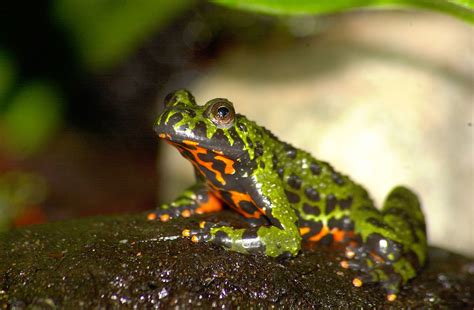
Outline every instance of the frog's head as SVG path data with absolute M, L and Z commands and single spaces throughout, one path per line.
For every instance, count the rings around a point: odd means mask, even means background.
M 186 90 L 178 90 L 168 95 L 165 99 L 165 109 L 156 121 L 154 129 L 160 138 L 165 140 L 177 148 L 186 157 L 194 162 L 207 157 L 223 157 L 234 161 L 251 152 L 253 158 L 253 149 L 258 130 L 257 126 L 242 115 L 236 114 L 232 103 L 226 99 L 219 98 L 211 100 L 204 105 L 197 105 L 191 93 Z M 200 154 L 197 158 L 196 152 Z

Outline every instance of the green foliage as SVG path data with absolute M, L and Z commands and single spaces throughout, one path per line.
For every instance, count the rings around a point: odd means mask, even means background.
M 27 206 L 36 205 L 44 201 L 48 189 L 44 179 L 34 174 L 18 171 L 12 171 L 5 173 L 0 173 L 0 232 L 4 231 L 10 228 L 15 217 L 17 217 Z
M 61 113 L 62 99 L 58 94 L 57 89 L 45 81 L 37 81 L 22 86 L 12 97 L 5 110 L 0 116 L 0 123 L 5 144 L 1 147 L 6 147 L 8 151 L 19 156 L 26 156 L 39 149 L 56 130 L 61 121 Z
M 88 69 L 97 70 L 107 69 L 118 63 L 135 49 L 151 32 L 158 31 L 160 27 L 164 25 L 190 4 L 192 0 L 165 0 L 153 1 L 145 0 L 121 1 L 97 0 L 93 1 L 75 0 L 56 0 L 54 10 L 56 20 L 69 31 L 71 39 Z
M 474 0 L 214 0 L 214 2 L 231 7 L 264 13 L 273 14 L 319 14 L 339 12 L 349 10 L 364 8 L 380 8 L 411 7 L 429 9 L 453 15 L 474 24 Z
M 14 66 L 7 55 L 0 50 L 0 114 L 5 104 L 5 97 L 13 85 L 15 78 L 16 73 Z

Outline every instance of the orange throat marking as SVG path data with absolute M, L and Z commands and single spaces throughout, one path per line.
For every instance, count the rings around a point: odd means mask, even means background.
M 248 218 L 261 218 L 259 217 L 265 214 L 265 211 L 260 208 L 259 208 L 255 202 L 249 194 L 235 191 L 228 191 L 231 195 L 231 197 L 233 205 L 232 205 L 236 211 Z M 249 202 L 255 206 L 258 210 L 253 213 L 249 213 L 241 209 L 240 204 L 241 201 L 245 201 Z
M 199 146 L 199 143 L 194 141 L 188 140 L 182 140 L 185 145 L 194 147 L 194 149 L 185 147 L 184 148 L 192 154 L 194 158 L 190 160 L 196 168 L 205 176 L 204 172 L 202 171 L 201 167 L 203 167 L 210 171 L 214 174 L 216 179 L 220 184 L 225 185 L 226 181 L 224 180 L 222 172 L 218 170 L 213 167 L 213 162 L 207 162 L 199 158 L 199 154 L 209 154 L 208 150 L 204 148 Z M 216 152 L 212 152 L 220 155 L 215 155 L 213 159 L 221 161 L 225 164 L 224 174 L 231 175 L 235 173 L 235 170 L 233 166 L 235 162 L 232 160 L 222 155 L 221 152 Z M 178 150 L 183 151 L 179 149 L 184 147 L 175 143 L 171 141 L 171 143 L 178 147 Z
M 227 184 L 223 177 L 223 173 L 226 175 L 232 175 L 236 173 L 236 171 L 234 167 L 235 161 L 225 156 L 222 151 L 214 150 L 209 151 L 207 148 L 200 147 L 198 142 L 187 140 L 182 141 L 184 145 L 169 140 L 165 140 L 170 144 L 174 146 L 182 153 L 186 150 L 192 154 L 193 158 L 189 159 L 198 171 L 206 178 L 206 174 L 203 172 L 202 167 L 214 173 L 216 180 L 222 185 Z M 222 208 L 221 201 L 224 201 L 242 215 L 248 218 L 258 218 L 265 214 L 264 210 L 258 207 L 252 198 L 249 194 L 236 191 L 228 191 L 231 197 L 231 201 L 225 201 L 220 193 L 221 189 L 210 181 L 208 179 L 207 182 L 208 186 L 212 189 L 212 193 L 209 193 L 209 201 L 201 205 L 196 211 L 196 213 L 204 213 L 218 211 Z M 214 162 L 207 162 L 199 158 L 199 154 L 210 154 L 210 151 L 213 156 L 213 159 L 224 163 L 224 171 L 219 171 L 213 167 Z M 241 209 L 239 203 L 245 201 L 257 206 L 258 210 L 251 214 Z

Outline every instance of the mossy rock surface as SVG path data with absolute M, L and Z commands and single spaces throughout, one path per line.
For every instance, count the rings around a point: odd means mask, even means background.
M 210 244 L 195 244 L 179 236 L 182 229 L 196 227 L 200 219 L 222 220 L 238 223 L 241 219 L 230 211 L 188 219 L 181 219 L 165 223 L 147 221 L 144 214 L 98 217 L 39 225 L 11 231 L 0 235 L 0 309 L 9 307 L 19 309 L 34 305 L 43 308 L 79 308 L 158 307 L 203 308 L 239 305 L 245 307 L 333 308 L 376 307 L 388 306 L 401 307 L 427 307 L 474 308 L 474 260 L 437 248 L 430 248 L 428 264 L 418 277 L 405 286 L 398 299 L 391 303 L 386 302 L 384 292 L 378 285 L 367 285 L 357 289 L 351 285 L 353 273 L 338 266 L 342 256 L 341 249 L 323 246 L 306 248 L 295 259 L 277 260 L 262 256 L 246 255 L 226 251 Z

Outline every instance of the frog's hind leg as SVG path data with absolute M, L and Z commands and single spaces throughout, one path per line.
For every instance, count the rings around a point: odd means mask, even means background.
M 426 237 L 424 217 L 417 196 L 407 188 L 399 186 L 392 190 L 388 196 L 381 211 L 372 213 L 366 221 L 366 225 L 370 225 L 362 245 L 348 251 L 349 260 L 341 263 L 342 267 L 348 267 L 359 271 L 361 275 L 354 279 L 353 283 L 356 287 L 369 282 L 380 282 L 387 292 L 387 300 L 395 300 L 400 286 L 416 275 L 416 271 L 424 262 L 426 258 Z
M 162 205 L 152 212 L 148 214 L 148 219 L 153 220 L 158 219 L 164 222 L 177 217 L 189 217 L 195 214 L 200 214 L 219 211 L 222 209 L 223 205 L 222 201 L 209 191 L 207 187 L 201 183 L 197 183 L 186 190 L 174 201 L 169 204 Z
M 419 200 L 415 193 L 403 186 L 398 186 L 390 192 L 383 206 L 382 211 L 384 222 L 391 227 L 404 247 L 404 253 L 410 252 L 416 256 L 419 264 L 423 265 L 426 259 L 427 246 L 425 218 L 423 214 Z

